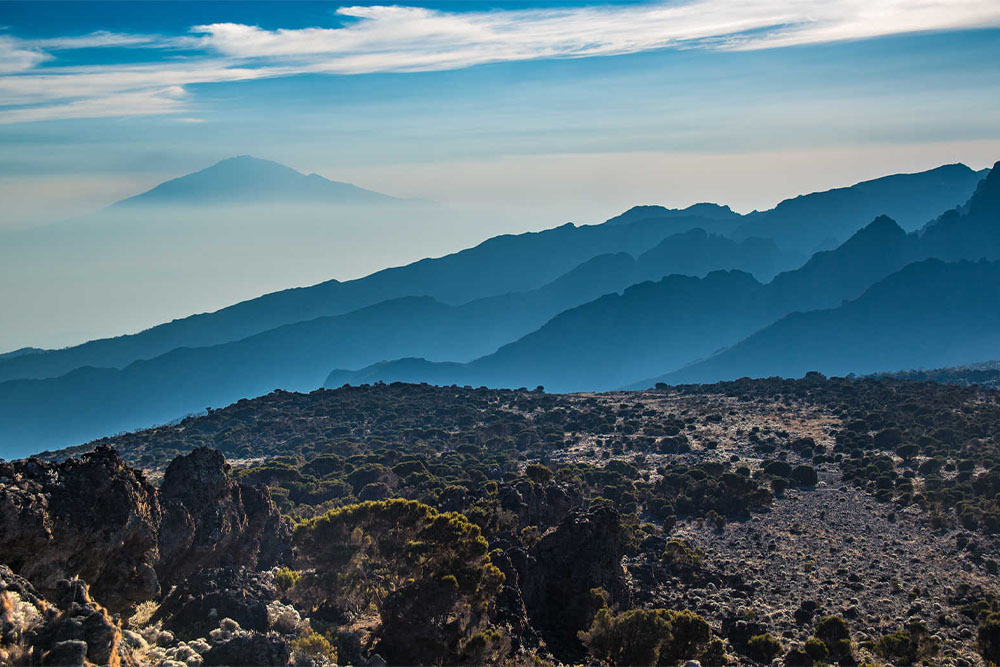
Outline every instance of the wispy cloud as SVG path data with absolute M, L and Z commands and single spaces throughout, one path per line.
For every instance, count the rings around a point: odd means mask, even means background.
M 192 84 L 233 81 L 307 73 L 350 74 L 447 70 L 499 62 L 620 55 L 666 48 L 761 49 L 869 38 L 902 33 L 1000 26 L 1000 3 L 972 0 L 691 0 L 637 5 L 494 11 L 448 12 L 405 6 L 348 7 L 337 10 L 346 22 L 342 27 L 269 30 L 254 26 L 226 22 L 192 27 L 190 36 L 167 37 L 100 32 L 82 36 L 29 41 L 0 36 L 0 122 L 111 115 L 141 115 L 185 111 L 184 96 L 164 93 Z M 51 51 L 99 47 L 178 48 L 195 49 L 201 55 L 146 64 L 79 67 L 53 67 Z
M 52 57 L 39 50 L 26 47 L 17 40 L 7 36 L 0 35 L 0 75 L 4 75 L 29 70 Z
M 180 45 L 176 38 L 153 35 L 115 33 L 107 31 L 97 31 L 85 35 L 26 40 L 22 43 L 34 49 L 60 50 L 117 47 L 140 47 L 163 48 Z M 196 41 L 188 39 L 184 40 L 192 46 Z

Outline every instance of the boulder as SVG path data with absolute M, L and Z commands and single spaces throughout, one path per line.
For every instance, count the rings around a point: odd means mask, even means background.
M 160 510 L 155 491 L 141 472 L 131 469 L 111 447 L 99 447 L 92 452 L 60 463 L 47 463 L 34 459 L 0 463 L 0 551 L 4 564 L 28 580 L 45 596 L 53 595 L 60 580 L 77 576 L 89 582 L 94 598 L 114 612 L 124 611 L 136 603 L 153 598 L 160 590 L 154 566 L 158 557 L 157 534 L 160 521 Z
M 630 597 L 622 564 L 626 535 L 617 512 L 608 505 L 587 510 L 573 510 L 554 529 L 545 534 L 529 552 L 513 549 L 508 552 L 518 573 L 524 602 L 533 626 L 544 639 L 556 657 L 565 662 L 581 658 L 584 650 L 576 633 L 588 628 L 598 605 L 591 593 L 592 589 L 601 588 L 607 593 L 609 604 L 628 606 Z
M 288 664 L 291 652 L 287 642 L 279 636 L 273 633 L 265 634 L 252 632 L 238 634 L 224 642 L 213 647 L 203 655 L 203 663 L 206 667 L 211 666 L 239 666 L 252 665 L 261 667 L 284 666 Z
M 233 479 L 230 466 L 218 450 L 202 447 L 176 459 L 166 468 L 159 495 L 163 516 L 159 534 L 160 560 L 156 569 L 164 587 L 177 584 L 193 572 L 216 567 L 230 567 L 268 568 L 290 558 L 290 528 L 275 506 L 266 488 L 241 484 Z
M 244 629 L 262 632 L 269 630 L 268 605 L 279 597 L 270 574 L 231 568 L 212 568 L 196 573 L 175 587 L 164 598 L 151 620 L 162 622 L 164 628 L 185 640 L 208 636 L 210 632 L 218 626 L 221 619 L 229 618 L 235 621 Z

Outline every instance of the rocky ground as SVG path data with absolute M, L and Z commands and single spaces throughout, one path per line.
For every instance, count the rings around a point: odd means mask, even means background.
M 955 529 L 933 529 L 923 511 L 875 500 L 871 495 L 844 482 L 836 464 L 818 465 L 819 483 L 811 489 L 788 489 L 766 510 L 720 528 L 703 521 L 682 521 L 670 532 L 704 553 L 703 568 L 714 575 L 698 581 L 678 575 L 669 586 L 646 587 L 634 580 L 638 596 L 649 605 L 696 610 L 720 629 L 726 620 L 736 617 L 754 619 L 790 646 L 802 643 L 811 635 L 817 619 L 827 615 L 841 616 L 851 624 L 857 644 L 903 629 L 908 621 L 920 619 L 940 644 L 939 665 L 984 665 L 976 646 L 977 621 L 958 611 L 963 587 L 1000 591 L 996 571 L 957 545 L 963 540 L 977 541 L 982 552 L 1000 555 L 1000 540 Z M 683 457 L 691 461 L 740 459 L 740 463 L 758 467 L 763 459 L 758 449 L 745 437 L 753 431 L 790 440 L 809 436 L 821 445 L 832 446 L 831 432 L 842 425 L 839 417 L 804 401 L 778 405 L 768 400 L 747 401 L 719 395 L 683 396 L 679 395 L 603 394 L 579 398 L 632 404 L 664 414 L 699 417 L 697 426 L 687 431 L 693 451 Z M 556 461 L 611 459 L 600 439 L 586 438 L 554 457 Z M 679 458 L 674 455 L 647 454 L 641 464 L 653 477 L 658 463 Z M 860 657 L 883 662 L 863 648 Z M 809 462 L 790 452 L 789 463 Z
M 318 482 L 351 488 L 351 475 L 384 459 L 382 498 L 405 497 L 492 522 L 485 510 L 494 501 L 503 525 L 488 536 L 492 562 L 506 577 L 488 627 L 503 629 L 505 657 L 579 664 L 596 660 L 577 639 L 595 615 L 594 589 L 600 589 L 615 613 L 638 609 L 693 610 L 707 621 L 733 664 L 754 665 L 746 640 L 768 632 L 781 642 L 780 665 L 813 635 L 821 618 L 833 615 L 847 620 L 853 657 L 840 656 L 838 664 L 903 664 L 878 654 L 873 643 L 904 628 L 925 627 L 922 642 L 935 647 L 922 664 L 984 667 L 978 636 L 982 620 L 967 605 L 1000 593 L 1000 540 L 988 530 L 964 529 L 954 514 L 941 522 L 916 504 L 876 499 L 875 477 L 843 479 L 844 463 L 870 454 L 851 449 L 858 437 L 874 444 L 880 429 L 874 409 L 781 394 L 670 391 L 549 396 L 525 393 L 477 403 L 495 422 L 452 411 L 449 396 L 436 408 L 434 389 L 420 388 L 422 404 L 409 406 L 419 421 L 407 421 L 399 388 L 382 388 L 386 407 L 368 403 L 345 419 L 330 416 L 343 394 L 269 396 L 284 410 L 307 400 L 314 406 L 291 420 L 253 404 L 267 418 L 214 415 L 122 441 L 121 455 L 108 448 L 60 463 L 36 460 L 0 464 L 0 565 L 0 651 L 0 664 L 115 664 L 187 665 L 248 664 L 263 655 L 269 665 L 332 663 L 314 627 L 337 639 L 340 664 L 403 663 L 414 642 L 443 630 L 419 613 L 424 598 L 400 598 L 405 613 L 375 612 L 381 601 L 349 617 L 290 595 L 277 578 L 282 566 L 304 567 L 287 518 L 310 506 L 292 504 L 280 476 L 310 485 L 302 475 L 325 456 L 330 469 Z M 996 443 L 996 396 L 971 394 L 964 404 L 938 405 L 918 394 L 912 402 L 912 442 L 925 434 L 951 466 L 936 479 L 957 480 L 962 461 L 977 460 L 973 472 L 986 485 L 996 460 L 975 454 Z M 723 517 L 698 500 L 678 518 L 649 511 L 659 482 L 707 462 L 763 487 L 767 501 Z M 423 477 L 443 491 L 426 494 L 405 480 L 402 437 L 414 437 L 430 472 Z M 817 483 L 778 489 L 764 467 L 776 463 L 816 467 Z M 196 448 L 161 466 L 157 437 L 183 452 L 192 431 L 242 455 L 226 459 L 215 449 Z M 891 447 L 876 450 L 921 493 L 932 478 L 918 471 L 928 455 L 904 462 Z M 582 477 L 611 470 L 643 496 L 629 508 L 598 481 L 583 483 Z M 490 482 L 470 482 L 463 474 L 485 475 L 475 457 L 495 455 L 468 442 L 498 442 L 506 458 Z M 956 412 L 965 416 L 968 435 L 948 443 Z M 367 483 L 359 480 L 347 500 L 327 502 L 324 508 L 357 501 Z M 232 445 L 242 432 L 263 446 Z M 468 652 L 428 661 L 469 661 Z M 423 438 L 439 437 L 441 450 L 425 448 Z M 143 471 L 130 467 L 144 458 L 158 463 Z M 326 444 L 333 438 L 351 436 L 351 446 Z M 886 418 L 907 428 L 900 414 L 885 410 Z M 233 430 L 204 428 L 211 418 Z M 524 444 L 524 433 L 538 432 L 541 440 Z M 478 453 L 462 460 L 462 447 Z
M 941 644 L 940 664 L 962 665 L 983 664 L 975 647 L 976 622 L 960 613 L 952 601 L 962 585 L 996 587 L 997 579 L 955 548 L 959 531 L 931 531 L 921 514 L 877 502 L 865 493 L 841 484 L 836 474 L 826 473 L 816 490 L 789 491 L 768 511 L 717 530 L 702 523 L 683 523 L 674 532 L 705 552 L 708 567 L 739 577 L 745 589 L 738 592 L 723 586 L 685 587 L 653 596 L 668 606 L 687 606 L 718 622 L 734 614 L 751 614 L 791 642 L 803 642 L 811 634 L 815 618 L 830 614 L 842 616 L 855 628 L 854 638 L 858 643 L 900 630 L 914 616 L 924 622 Z

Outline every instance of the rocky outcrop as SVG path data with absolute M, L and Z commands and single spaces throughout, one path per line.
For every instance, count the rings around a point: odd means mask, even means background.
M 204 666 L 228 666 L 254 665 L 262 667 L 281 666 L 287 665 L 291 656 L 291 650 L 287 641 L 276 633 L 267 633 L 247 632 L 228 619 L 223 619 L 229 621 L 228 625 L 235 626 L 232 630 L 226 630 L 226 636 L 222 641 L 218 641 L 212 648 L 202 655 Z
M 155 491 L 140 472 L 129 468 L 112 448 L 100 447 L 80 458 L 54 464 L 33 459 L 0 463 L 0 560 L 29 581 L 45 596 L 54 596 L 59 580 L 77 576 L 89 582 L 94 597 L 115 613 L 158 594 L 159 588 L 154 566 L 158 556 L 157 544 L 160 510 Z
M 457 587 L 443 581 L 421 580 L 397 589 L 387 595 L 380 611 L 381 623 L 376 651 L 391 664 L 438 664 L 454 662 L 460 640 L 465 630 L 463 620 L 456 617 L 455 610 L 459 595 Z
M 233 619 L 244 630 L 266 632 L 271 626 L 268 609 L 278 597 L 270 573 L 254 572 L 246 569 L 216 568 L 196 573 L 174 588 L 163 599 L 151 621 L 162 621 L 164 628 L 185 640 L 208 636 L 223 618 Z
M 491 555 L 491 562 L 504 574 L 504 582 L 494 601 L 491 621 L 495 626 L 506 628 L 511 638 L 519 644 L 518 649 L 538 648 L 540 639 L 530 624 L 527 611 L 521 591 L 518 572 L 507 551 L 498 551 Z
M 576 486 L 554 483 L 542 484 L 528 480 L 520 480 L 513 485 L 500 487 L 499 496 L 501 508 L 516 513 L 520 526 L 534 525 L 543 529 L 557 524 L 573 509 L 583 505 L 583 495 Z
M 219 451 L 207 448 L 199 448 L 174 460 L 166 469 L 159 495 L 163 516 L 159 536 L 160 561 L 157 568 L 162 584 L 168 586 L 181 582 L 191 573 L 211 567 L 234 567 L 267 568 L 290 557 L 290 529 L 271 500 L 269 493 L 265 488 L 241 484 L 232 479 L 230 466 Z
M 58 463 L 47 463 L 34 459 L 0 463 L 0 561 L 32 584 L 43 597 L 53 598 L 60 580 L 77 577 L 89 583 L 93 598 L 114 613 L 125 613 L 138 602 L 151 600 L 199 570 L 220 567 L 266 568 L 283 560 L 290 554 L 290 530 L 265 489 L 235 482 L 220 452 L 203 447 L 177 459 L 168 468 L 159 492 L 147 482 L 142 472 L 128 467 L 114 449 L 101 446 L 90 453 Z
M 54 602 L 42 598 L 28 582 L 5 566 L 0 566 L 0 664 L 23 664 L 68 666 L 85 665 L 106 665 L 113 667 L 132 663 L 130 649 L 123 644 L 121 628 L 108 612 L 91 598 L 86 584 L 78 579 L 57 581 Z
M 624 553 L 625 531 L 615 510 L 606 505 L 589 510 L 576 510 L 567 515 L 555 529 L 545 534 L 529 552 L 513 549 L 508 552 L 518 572 L 524 602 L 533 626 L 546 641 L 553 653 L 562 660 L 573 660 L 582 656 L 582 647 L 576 634 L 588 627 L 599 604 L 591 593 L 592 589 L 600 588 L 607 592 L 609 603 L 627 606 L 629 595 L 621 562 Z

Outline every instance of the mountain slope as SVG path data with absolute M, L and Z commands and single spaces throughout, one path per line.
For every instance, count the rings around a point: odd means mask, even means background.
M 362 367 L 387 358 L 410 356 L 466 361 L 486 355 L 536 329 L 558 313 L 634 284 L 641 273 L 660 276 L 674 271 L 671 262 L 684 260 L 684 266 L 701 274 L 734 258 L 728 251 L 748 247 L 746 258 L 752 263 L 754 249 L 762 247 L 768 260 L 768 244 L 740 244 L 699 232 L 675 235 L 661 243 L 657 252 L 638 261 L 626 253 L 599 255 L 539 289 L 475 300 L 460 306 L 447 305 L 428 297 L 407 297 L 383 302 L 343 315 L 323 317 L 279 327 L 241 340 L 213 346 L 180 348 L 146 361 L 137 361 L 122 369 L 80 369 L 60 377 L 38 380 L 16 380 L 0 383 L 0 439 L 33 449 L 60 445 L 126 429 L 165 422 L 209 406 L 216 407 L 279 389 L 308 391 L 320 387 L 330 367 Z M 677 252 L 669 256 L 661 246 L 677 245 Z
M 288 203 L 362 204 L 400 202 L 397 198 L 360 188 L 351 184 L 331 181 L 316 174 L 306 175 L 276 162 L 245 156 L 239 156 L 221 161 L 207 168 L 163 183 L 145 192 L 118 202 L 113 208 L 132 208 L 140 206 L 184 205 L 238 205 Z
M 871 285 L 917 258 L 919 254 L 916 239 L 908 234 L 893 220 L 881 215 L 834 250 L 818 252 L 799 269 L 779 274 L 767 287 L 770 302 L 780 305 L 785 312 L 832 307 L 838 305 L 845 299 L 855 298 Z
M 987 176 L 979 184 L 975 192 L 966 205 L 946 212 L 923 228 L 919 234 L 923 254 L 948 260 L 990 258 L 1000 257 L 1000 162 L 997 162 Z
M 897 221 L 904 230 L 913 231 L 946 211 L 967 201 L 988 170 L 976 172 L 962 164 L 952 164 L 913 174 L 897 174 L 859 183 L 852 186 L 804 195 L 783 201 L 769 211 L 749 214 L 734 232 L 734 238 L 755 236 L 775 239 L 784 249 L 810 254 L 818 247 L 831 239 L 835 244 L 848 238 L 866 222 L 883 214 Z
M 558 315 L 538 330 L 488 355 L 465 364 L 429 364 L 425 360 L 407 359 L 378 365 L 358 372 L 335 371 L 327 378 L 326 387 L 377 381 L 424 381 L 436 384 L 483 384 L 497 387 L 544 386 L 551 391 L 597 390 L 621 385 L 645 368 L 677 366 L 694 357 L 707 354 L 769 322 L 758 305 L 762 285 L 744 272 L 719 270 L 702 279 L 676 275 L 630 287 L 621 295 L 611 294 Z
M 656 280 L 670 273 L 702 277 L 712 270 L 737 269 L 751 273 L 760 280 L 769 280 L 780 269 L 788 266 L 793 259 L 780 251 L 772 239 L 750 238 L 737 242 L 723 236 L 708 233 L 701 227 L 669 237 L 637 258 L 637 283 L 641 280 Z
M 454 305 L 485 297 L 530 290 L 545 284 L 598 254 L 624 252 L 638 256 L 650 250 L 666 237 L 698 227 L 710 230 L 744 219 L 727 208 L 709 204 L 699 204 L 680 211 L 653 207 L 637 207 L 603 225 L 577 227 L 568 225 L 536 233 L 498 236 L 462 252 L 378 272 L 357 280 L 342 282 L 333 280 L 306 287 L 271 293 L 213 312 L 186 317 L 131 335 L 96 340 L 66 349 L 46 351 L 21 358 L 0 358 L 0 380 L 55 377 L 84 366 L 122 368 L 136 360 L 153 358 L 178 347 L 201 347 L 238 340 L 285 324 L 345 313 L 397 297 L 426 295 Z M 959 166 L 941 169 L 937 177 L 906 176 L 897 189 L 925 199 L 939 184 L 949 191 L 937 198 L 949 199 L 960 184 L 970 180 L 971 169 Z M 742 268 L 765 280 L 778 270 L 795 266 L 793 257 L 778 255 L 773 266 L 735 262 L 729 266 L 715 265 L 709 268 Z M 281 166 L 254 160 L 252 164 L 296 181 L 309 178 Z M 168 196 L 197 174 L 173 182 L 156 196 Z M 926 219 L 965 200 L 962 196 L 926 214 Z M 803 215 L 814 216 L 818 206 L 797 204 Z M 746 240 L 755 235 L 755 230 L 745 224 L 741 233 Z M 855 229 L 875 215 L 851 221 Z M 823 201 L 810 195 L 800 198 L 806 202 Z M 641 274 L 641 278 L 658 278 L 663 273 Z
M 234 341 L 290 323 L 350 312 L 382 301 L 407 296 L 431 296 L 445 303 L 459 304 L 479 298 L 535 289 L 559 277 L 587 260 L 601 254 L 620 252 L 638 255 L 660 243 L 675 231 L 655 219 L 621 226 L 575 226 L 570 223 L 540 232 L 495 237 L 469 249 L 439 258 L 422 260 L 402 267 L 386 269 L 357 280 L 342 282 L 333 280 L 308 287 L 275 292 L 210 313 L 195 315 L 154 327 L 136 334 L 97 340 L 69 348 L 47 351 L 18 358 L 0 359 L 0 380 L 55 377 L 84 366 L 121 368 L 137 360 L 153 358 L 179 347 L 200 347 Z
M 639 383 L 633 387 L 651 386 L 660 381 L 670 384 L 713 382 L 721 378 L 782 376 L 798 377 L 813 369 L 829 375 L 863 374 L 906 368 L 956 366 L 995 356 L 1000 340 L 1000 262 L 945 263 L 934 259 L 912 264 L 868 289 L 861 297 L 837 308 L 789 315 L 729 349 L 706 360 L 661 377 Z
M 678 276 L 629 288 L 622 296 L 610 295 L 561 314 L 542 328 L 484 358 L 465 364 L 432 364 L 413 359 L 384 363 L 356 372 L 337 370 L 326 380 L 327 387 L 378 381 L 419 381 L 511 387 L 542 385 L 553 391 L 612 389 L 640 377 L 645 369 L 677 367 L 729 345 L 796 309 L 827 308 L 857 297 L 870 285 L 909 262 L 911 238 L 889 218 L 878 218 L 835 250 L 819 253 L 801 268 L 780 274 L 766 286 L 724 273 L 711 274 L 703 280 Z M 696 233 L 680 235 L 704 241 Z M 653 250 L 643 257 L 667 253 Z
M 799 269 L 780 274 L 770 283 L 740 297 L 738 304 L 729 305 L 725 295 L 710 295 L 729 316 L 721 327 L 709 333 L 704 341 L 689 341 L 686 348 L 673 349 L 678 343 L 672 322 L 706 307 L 694 297 L 704 288 L 697 280 L 677 287 L 691 291 L 687 297 L 677 296 L 674 302 L 657 298 L 658 285 L 633 292 L 628 307 L 620 311 L 615 301 L 606 297 L 549 321 L 543 328 L 487 357 L 462 365 L 441 366 L 409 359 L 354 371 L 337 370 L 327 379 L 327 386 L 381 380 L 427 381 L 437 383 L 494 384 L 498 386 L 532 386 L 540 384 L 557 391 L 608 389 L 628 383 L 628 372 L 642 372 L 642 363 L 657 364 L 665 370 L 682 358 L 693 361 L 720 347 L 732 345 L 761 327 L 797 310 L 809 311 L 839 306 L 842 302 L 857 298 L 872 285 L 911 263 L 957 248 L 972 258 L 1000 259 L 1000 163 L 979 186 L 971 199 L 958 211 L 945 214 L 919 234 L 908 234 L 892 220 L 881 215 L 835 250 L 818 253 Z M 657 344 L 667 349 L 654 352 Z
M 654 220 L 668 221 L 675 225 L 677 232 L 683 231 L 689 227 L 691 218 L 698 219 L 698 226 L 710 232 L 724 234 L 734 231 L 743 218 L 742 215 L 731 210 L 728 206 L 711 203 L 698 203 L 683 209 L 671 209 L 657 205 L 646 205 L 634 206 L 621 214 L 607 220 L 605 224 L 612 225 L 630 224 L 642 220 Z

